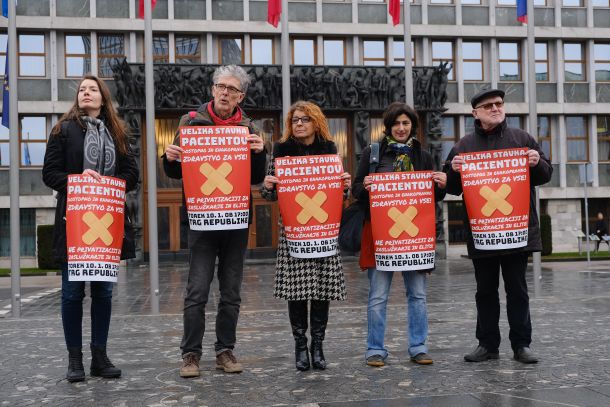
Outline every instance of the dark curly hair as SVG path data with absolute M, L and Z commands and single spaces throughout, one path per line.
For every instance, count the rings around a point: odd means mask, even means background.
M 410 120 L 412 124 L 411 130 L 410 137 L 415 136 L 417 139 L 417 129 L 419 122 L 418 116 L 416 111 L 411 107 L 405 103 L 399 102 L 392 102 L 386 109 L 383 114 L 384 134 L 387 136 L 391 136 L 391 130 L 398 117 L 405 113 Z

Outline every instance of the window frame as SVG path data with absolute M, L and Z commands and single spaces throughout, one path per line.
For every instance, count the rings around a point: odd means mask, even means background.
M 43 114 L 20 114 L 18 122 L 19 122 L 19 168 L 42 168 L 43 163 L 39 164 L 33 164 L 27 165 L 24 163 L 24 159 L 23 150 L 25 143 L 32 144 L 43 144 L 46 151 L 46 145 L 48 141 L 48 117 Z M 22 122 L 24 118 L 44 118 L 44 138 L 40 139 L 36 139 L 24 138 Z
M 81 33 L 65 32 L 64 35 L 64 78 L 82 78 L 82 76 L 88 72 L 85 72 L 81 75 L 68 75 L 68 61 L 67 63 L 68 58 L 82 58 L 89 59 L 89 63 L 91 66 L 91 61 L 92 57 L 91 52 L 88 54 L 69 53 L 67 47 L 67 37 L 81 37 L 85 36 L 89 38 L 89 42 L 90 42 L 89 46 L 91 47 L 91 33 Z
M 566 115 L 564 119 L 565 120 L 566 140 L 566 147 L 569 152 L 569 142 L 572 141 L 584 140 L 585 150 L 585 158 L 576 160 L 566 157 L 568 163 L 576 163 L 589 162 L 590 157 L 589 146 L 589 140 L 588 117 L 585 115 Z M 571 117 L 579 117 L 583 119 L 584 136 L 578 136 L 570 135 L 569 133 L 568 118 Z
M 600 159 L 599 152 L 599 147 L 603 142 L 608 143 L 609 149 L 610 151 L 610 114 L 605 115 L 601 114 L 597 116 L 597 127 L 596 131 L 597 133 L 598 155 L 598 163 L 610 163 L 610 156 L 605 159 Z M 606 117 L 606 122 L 608 134 L 607 136 L 600 136 L 599 132 L 600 128 L 599 122 L 601 117 Z
M 324 37 L 322 42 L 323 48 L 323 55 L 324 65 L 328 65 L 326 61 L 325 43 L 328 41 L 340 41 L 343 45 L 343 64 L 339 65 L 331 65 L 334 66 L 346 66 L 347 62 L 346 38 L 342 37 Z
M 221 65 L 229 64 L 227 63 L 223 62 L 222 49 L 222 42 L 225 40 L 239 40 L 241 43 L 241 61 L 237 64 L 244 64 L 245 57 L 244 48 L 245 42 L 243 36 L 231 35 L 223 35 L 218 37 L 218 63 Z
M 387 47 L 387 43 L 385 38 L 367 38 L 362 40 L 362 65 L 365 66 L 379 67 L 380 66 L 387 66 L 388 56 Z M 383 45 L 383 58 L 373 57 L 367 57 L 365 54 L 365 42 L 374 42 L 376 43 L 381 42 Z M 383 63 L 380 65 L 373 64 L 368 66 L 367 62 L 381 62 Z
M 453 40 L 449 40 L 439 39 L 439 40 L 430 42 L 430 49 L 431 53 L 430 53 L 432 60 L 432 65 L 437 66 L 443 62 L 449 62 L 452 64 L 452 68 L 456 66 L 455 61 L 455 43 Z M 443 58 L 435 58 L 434 53 L 434 43 L 451 43 L 451 59 Z M 455 82 L 456 80 L 455 69 L 451 69 L 448 75 L 448 82 Z
M 498 41 L 498 82 L 523 82 L 522 52 L 521 47 L 521 43 L 518 41 Z M 517 63 L 518 70 L 517 79 L 502 79 L 501 70 L 502 63 L 510 63 L 512 64 Z M 515 44 L 517 47 L 517 59 L 509 59 L 501 57 L 500 52 L 501 44 Z
M 404 57 L 396 57 L 393 48 L 391 66 L 404 66 Z M 411 43 L 412 59 L 411 57 L 412 66 L 416 66 L 417 61 L 416 44 L 414 40 L 412 40 Z M 393 43 L 393 47 L 396 43 L 403 43 L 403 51 L 404 49 L 404 39 L 394 39 Z
M 587 66 L 586 51 L 585 44 L 580 42 L 563 42 L 563 62 L 564 82 L 571 83 L 580 83 L 587 82 Z M 576 64 L 580 64 L 582 69 L 582 74 L 583 78 L 578 80 L 568 80 L 566 73 L 566 63 Z M 580 45 L 580 53 L 582 59 L 578 60 L 566 59 L 566 52 L 565 45 Z
M 608 79 L 606 80 L 601 80 L 597 78 L 597 65 L 598 63 L 607 64 L 610 66 L 610 55 L 607 56 L 608 59 L 603 59 L 599 60 L 596 58 L 595 47 L 598 45 L 605 45 L 609 47 L 610 49 L 610 43 L 602 42 L 598 42 L 593 44 L 593 56 L 594 60 L 593 63 L 593 67 L 595 78 L 596 83 L 609 83 L 610 81 L 610 74 Z
M 112 74 L 109 76 L 103 76 L 101 69 L 103 64 L 101 63 L 103 59 L 117 59 L 126 58 L 126 51 L 125 46 L 126 42 L 124 33 L 105 33 L 103 34 L 98 34 L 97 39 L 98 53 L 97 57 L 98 69 L 98 77 L 103 79 L 112 78 Z M 101 53 L 102 48 L 101 43 L 102 38 L 112 36 L 122 38 L 122 42 L 123 54 L 105 54 Z
M 169 35 L 166 33 L 153 33 L 153 45 L 152 49 L 153 53 L 153 64 L 161 64 L 165 63 L 166 64 L 170 62 L 170 51 L 169 53 L 170 44 Z M 155 41 L 162 38 L 167 41 L 167 54 L 155 54 Z
M 295 46 L 294 41 L 312 41 L 313 45 L 313 65 L 317 65 L 318 61 L 318 46 L 317 41 L 315 37 L 296 37 L 290 39 L 291 51 L 291 64 L 296 65 L 301 65 L 295 63 L 294 54 L 295 50 Z
M 202 43 L 201 36 L 197 35 L 193 35 L 185 34 L 186 35 L 179 34 L 181 35 L 176 34 L 174 37 L 174 46 L 175 64 L 188 64 L 193 65 L 201 63 L 201 45 Z M 197 54 L 179 54 L 177 45 L 179 40 L 184 38 L 189 39 L 197 39 Z M 181 62 L 184 60 L 196 60 L 193 62 Z
M 551 78 L 550 79 L 551 74 L 550 70 L 549 49 L 549 43 L 544 41 L 542 42 L 535 42 L 535 45 L 540 44 L 541 44 L 545 45 L 546 55 L 546 59 L 539 59 L 536 55 L 536 51 L 534 51 L 535 57 L 535 65 L 542 64 L 546 65 L 546 79 L 540 79 L 536 78 L 536 82 L 550 82 Z M 534 75 L 537 75 L 536 71 Z
M 17 38 L 17 62 L 18 78 L 47 78 L 46 63 L 46 38 L 45 33 L 31 32 L 24 32 L 22 33 L 18 33 Z M 21 75 L 21 57 L 42 57 L 42 59 L 44 74 L 42 75 Z M 43 53 L 33 52 L 20 52 L 21 36 L 30 36 L 42 36 L 43 42 Z
M 552 129 L 552 115 L 537 115 L 537 142 L 542 151 L 542 141 L 548 141 L 549 145 L 549 156 L 546 158 L 552 161 L 553 150 L 552 135 L 553 134 Z M 548 127 L 548 136 L 539 136 L 540 122 L 541 118 L 546 118 L 548 124 L 547 129 Z
M 481 67 L 481 79 L 465 79 L 462 71 L 462 77 L 465 82 L 480 82 L 485 80 L 485 71 L 484 60 L 483 45 L 483 41 L 462 41 L 462 57 L 464 54 L 464 44 L 480 44 L 480 56 L 481 56 L 480 60 L 471 58 L 465 59 L 467 58 L 462 58 L 462 70 L 465 62 L 474 63 L 479 62 Z
M 261 64 L 264 65 L 271 65 L 276 64 L 275 41 L 274 37 L 272 36 L 250 36 L 250 64 L 254 64 L 253 59 L 254 54 L 253 52 L 254 48 L 253 45 L 253 41 L 260 40 L 270 40 L 271 42 L 271 63 L 267 64 Z

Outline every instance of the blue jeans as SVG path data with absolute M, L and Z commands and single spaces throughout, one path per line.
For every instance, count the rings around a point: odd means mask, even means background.
M 83 309 L 82 305 L 85 294 L 85 281 L 69 281 L 67 263 L 63 263 L 61 268 L 62 270 L 62 291 L 61 312 L 65 339 L 67 347 L 82 347 L 82 325 Z M 104 282 L 94 281 L 90 282 L 91 302 L 91 344 L 100 347 L 106 346 L 108 335 L 111 315 L 113 282 Z
M 384 339 L 386 324 L 386 309 L 393 275 L 399 272 L 381 271 L 370 267 L 368 274 L 370 285 L 367 314 L 368 320 L 367 350 L 366 357 L 373 355 L 381 355 L 384 359 L 389 355 L 384 346 Z M 409 355 L 413 357 L 420 353 L 428 353 L 425 343 L 428 333 L 428 325 L 426 299 L 426 286 L 427 274 L 414 271 L 402 271 L 408 302 L 408 325 Z

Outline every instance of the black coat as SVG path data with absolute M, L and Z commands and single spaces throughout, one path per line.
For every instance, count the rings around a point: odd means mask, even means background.
M 306 145 L 298 142 L 292 138 L 290 138 L 285 142 L 275 142 L 273 148 L 273 158 L 291 156 L 321 155 L 330 154 L 337 154 L 337 147 L 333 141 L 327 141 L 321 138 L 317 137 L 311 145 Z
M 83 174 L 84 137 L 87 129 L 82 127 L 75 121 L 62 122 L 61 131 L 58 135 L 50 135 L 46 150 L 42 174 L 44 183 L 49 187 L 57 191 L 57 205 L 55 215 L 55 223 L 53 243 L 53 252 L 57 262 L 67 262 L 66 223 L 66 207 L 67 195 L 66 191 L 69 174 Z M 132 190 L 136 187 L 139 177 L 138 166 L 134 156 L 130 153 L 126 155 L 120 154 L 117 148 L 116 154 L 118 158 L 114 177 L 126 180 L 126 192 Z
M 359 162 L 354 182 L 352 188 L 352 194 L 366 209 L 366 219 L 370 219 L 369 191 L 364 188 L 363 182 L 365 176 L 369 175 L 369 165 L 371 147 L 367 146 L 363 151 Z M 415 171 L 428 171 L 434 169 L 433 161 L 430 153 L 422 149 L 418 139 L 413 139 L 413 149 L 412 164 Z M 379 164 L 376 171 L 378 173 L 389 172 L 393 172 L 393 163 L 397 154 L 392 150 L 387 148 L 388 145 L 385 137 L 380 144 L 379 157 Z M 445 190 L 440 188 L 435 182 L 435 201 L 441 201 L 445 195 Z
M 466 210 L 464 210 L 464 221 L 467 226 L 467 244 L 469 256 L 473 258 L 478 258 L 509 254 L 513 252 L 533 252 L 542 250 L 539 223 L 535 203 L 535 186 L 542 185 L 550 181 L 553 170 L 550 160 L 546 157 L 536 141 L 526 132 L 520 129 L 507 127 L 506 120 L 490 133 L 486 133 L 480 126 L 480 122 L 475 120 L 475 131 L 458 141 L 449 153 L 444 166 L 444 170 L 447 174 L 447 192 L 458 196 L 462 194 L 461 174 L 452 170 L 451 161 L 456 154 L 463 153 L 525 147 L 538 151 L 540 159 L 536 167 L 530 167 L 530 207 L 528 231 L 528 242 L 527 246 L 515 249 L 495 250 L 481 250 L 475 249 L 469 222 Z

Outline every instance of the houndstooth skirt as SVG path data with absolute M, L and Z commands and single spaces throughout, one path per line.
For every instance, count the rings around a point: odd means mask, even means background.
M 283 228 L 282 226 L 278 247 L 274 293 L 274 297 L 292 301 L 301 300 L 346 300 L 345 282 L 340 254 L 321 258 L 306 259 L 291 257 L 288 248 Z

